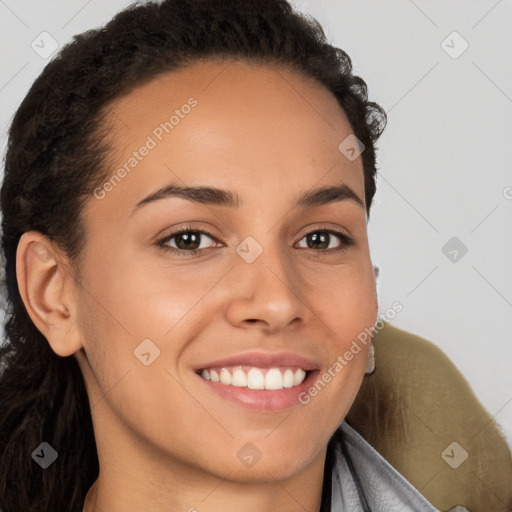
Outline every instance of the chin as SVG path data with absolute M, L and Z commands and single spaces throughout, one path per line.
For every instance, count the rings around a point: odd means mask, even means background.
M 241 483 L 256 484 L 272 483 L 276 481 L 283 481 L 299 473 L 314 461 L 316 457 L 325 455 L 321 449 L 319 453 L 312 451 L 313 443 L 301 441 L 297 443 L 286 443 L 280 444 L 276 447 L 273 443 L 267 443 L 267 447 L 262 447 L 260 451 L 254 444 L 248 442 L 234 452 L 235 459 L 231 458 L 226 461 L 227 465 L 221 472 L 224 478 L 228 473 L 228 480 Z M 230 449 L 225 453 L 233 453 Z M 285 450 L 286 445 L 291 446 Z M 214 470 L 219 471 L 218 466 Z
M 288 463 L 283 464 L 283 458 L 274 456 L 274 461 L 268 460 L 264 462 L 263 458 L 251 467 L 246 467 L 240 464 L 231 465 L 228 480 L 239 483 L 252 484 L 270 484 L 279 481 L 285 481 L 297 474 L 306 466 L 308 461 L 302 458 L 296 459 L 287 459 Z

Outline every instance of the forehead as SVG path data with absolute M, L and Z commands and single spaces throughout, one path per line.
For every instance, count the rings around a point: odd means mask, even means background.
M 307 116 L 312 125 L 322 120 L 331 130 L 340 125 L 340 116 L 347 121 L 333 94 L 320 82 L 302 72 L 292 69 L 288 66 L 269 63 L 256 63 L 249 61 L 225 59 L 227 60 L 202 60 L 187 65 L 179 69 L 161 74 L 117 99 L 109 106 L 110 110 L 122 115 L 126 122 L 163 114 L 160 110 L 179 105 L 193 95 L 200 103 L 203 109 L 208 110 L 231 107 L 226 114 L 236 108 L 254 114 L 258 111 L 268 114 L 271 107 L 275 109 L 274 115 L 295 112 L 298 116 L 303 115 Z
M 206 61 L 196 63 L 183 69 L 163 74 L 116 100 L 108 106 L 113 152 L 110 168 L 113 174 L 124 167 L 123 179 L 112 187 L 103 206 L 112 205 L 117 201 L 133 206 L 144 196 L 167 182 L 177 181 L 187 185 L 198 184 L 237 189 L 240 196 L 279 194 L 285 196 L 314 186 L 344 182 L 364 198 L 363 166 L 360 158 L 350 162 L 337 148 L 352 132 L 348 119 L 331 93 L 319 82 L 296 71 L 274 65 L 232 61 Z

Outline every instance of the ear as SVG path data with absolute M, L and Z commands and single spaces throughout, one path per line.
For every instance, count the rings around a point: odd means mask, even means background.
M 17 280 L 20 294 L 29 315 L 37 328 L 45 336 L 55 354 L 64 357 L 74 354 L 82 348 L 81 336 L 78 329 L 75 286 L 74 278 L 61 252 L 47 237 L 36 231 L 22 233 L 17 250 L 16 263 Z

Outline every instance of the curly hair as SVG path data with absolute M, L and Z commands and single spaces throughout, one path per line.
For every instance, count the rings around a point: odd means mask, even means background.
M 368 215 L 376 187 L 375 143 L 386 126 L 386 114 L 380 106 L 368 100 L 366 82 L 352 73 L 351 58 L 342 50 L 327 43 L 324 31 L 315 19 L 297 12 L 284 0 L 164 0 L 129 5 L 103 27 L 76 35 L 48 64 L 35 81 L 16 112 L 9 130 L 1 195 L 2 221 L 2 244 L 5 262 L 6 314 L 3 343 L 0 347 L 0 506 L 4 512 L 32 512 L 62 510 L 81 512 L 86 494 L 100 472 L 91 414 L 83 377 L 75 357 L 59 357 L 32 321 L 21 298 L 16 278 L 16 253 L 21 234 L 33 230 L 40 232 L 61 247 L 79 275 L 85 236 L 81 215 L 85 203 L 108 175 L 108 108 L 112 101 L 160 75 L 192 63 L 209 59 L 233 59 L 287 66 L 315 79 L 332 93 L 347 116 L 353 132 L 365 147 L 362 157 L 366 205 Z M 44 440 L 58 451 L 58 461 L 43 471 L 30 456 Z

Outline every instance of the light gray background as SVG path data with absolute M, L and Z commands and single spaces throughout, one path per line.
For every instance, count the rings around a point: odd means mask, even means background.
M 369 228 L 372 259 L 380 267 L 379 296 L 381 314 L 398 300 L 404 309 L 391 323 L 430 340 L 447 354 L 466 377 L 480 401 L 504 429 L 512 448 L 512 121 L 512 1 L 393 0 L 388 2 L 363 0 L 295 0 L 294 5 L 318 18 L 332 43 L 344 49 L 352 59 L 355 72 L 367 81 L 370 98 L 383 106 L 389 115 L 388 125 L 378 144 L 379 175 Z M 14 111 L 48 60 L 38 55 L 31 46 L 33 41 L 43 47 L 40 34 L 47 31 L 61 47 L 75 34 L 104 23 L 130 2 L 126 0 L 0 0 L 1 75 L 0 80 L 0 149 L 4 152 L 7 128 Z M 469 249 L 465 255 L 458 251 L 456 261 L 451 261 L 441 249 L 454 236 Z

